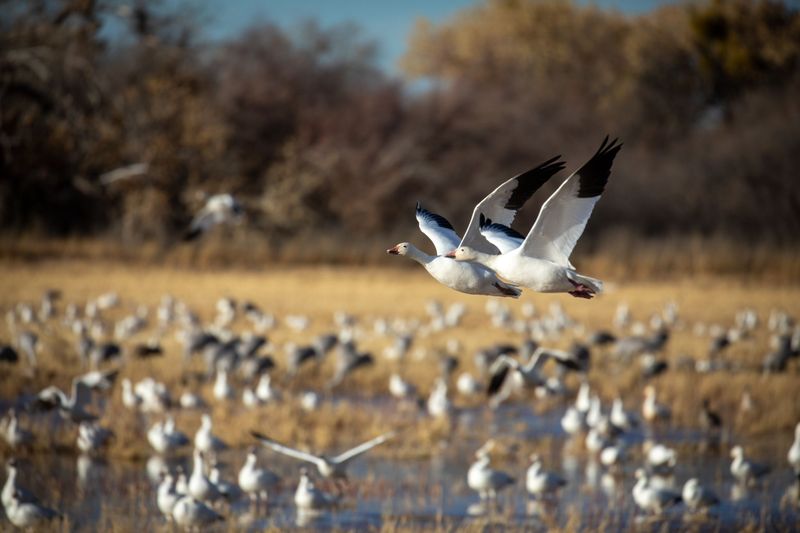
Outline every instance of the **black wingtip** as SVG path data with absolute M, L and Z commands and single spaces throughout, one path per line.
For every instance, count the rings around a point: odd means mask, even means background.
M 604 139 L 594 156 L 577 171 L 580 176 L 578 198 L 590 198 L 600 196 L 603 192 L 608 180 L 613 162 L 622 145 L 616 137 L 610 143 L 608 134 Z
M 250 433 L 253 438 L 260 440 L 268 440 L 266 436 L 259 432 L 251 429 Z
M 506 209 L 518 210 L 532 197 L 535 192 L 553 176 L 565 168 L 566 163 L 560 160 L 562 155 L 558 155 L 527 171 L 520 174 L 516 177 L 517 181 L 517 185 L 511 195 L 505 206 Z
M 487 388 L 486 393 L 487 397 L 491 397 L 495 395 L 500 390 L 507 375 L 509 371 L 509 367 L 507 365 L 503 365 L 503 368 L 498 370 L 491 378 Z
M 440 215 L 434 213 L 425 209 L 418 205 L 416 212 L 417 217 L 421 217 L 426 220 L 432 222 L 442 228 L 446 229 L 455 230 L 451 223 L 447 219 Z
M 485 219 L 484 223 L 480 225 L 479 229 L 482 230 L 487 229 L 495 231 L 516 239 L 525 239 L 525 236 L 521 234 L 512 228 L 498 223 L 494 223 L 491 219 Z

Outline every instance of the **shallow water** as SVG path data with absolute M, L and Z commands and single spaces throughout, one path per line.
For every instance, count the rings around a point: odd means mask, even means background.
M 504 406 L 494 412 L 483 408 L 462 410 L 457 416 L 458 437 L 442 443 L 427 460 L 389 460 L 367 454 L 352 464 L 343 504 L 335 510 L 312 514 L 298 514 L 292 502 L 299 463 L 265 449 L 260 452 L 260 463 L 279 473 L 285 480 L 280 489 L 270 495 L 270 504 L 254 511 L 244 498 L 223 510 L 230 522 L 252 532 L 269 527 L 311 526 L 316 528 L 361 529 L 386 523 L 422 527 L 500 524 L 545 530 L 554 525 L 591 529 L 598 527 L 660 529 L 666 520 L 671 528 L 695 524 L 702 530 L 733 529 L 752 522 L 768 528 L 791 530 L 800 527 L 797 498 L 784 495 L 795 486 L 785 458 L 789 443 L 772 437 L 765 442 L 738 441 L 758 451 L 754 458 L 770 465 L 774 471 L 755 487 L 745 489 L 734 483 L 729 471 L 728 444 L 703 451 L 701 432 L 671 430 L 655 434 L 657 442 L 679 447 L 679 462 L 673 475 L 678 491 L 688 477 L 695 477 L 718 494 L 723 502 L 708 518 L 686 517 L 681 506 L 657 518 L 642 517 L 632 501 L 633 473 L 641 461 L 631 459 L 619 474 L 608 474 L 599 463 L 593 461 L 560 428 L 561 407 L 539 416 L 523 404 Z M 127 529 L 157 527 L 165 522 L 156 507 L 156 487 L 147 470 L 156 472 L 164 465 L 157 456 L 146 462 L 93 459 L 60 452 L 21 460 L 23 484 L 32 489 L 44 502 L 70 516 L 70 530 L 90 531 L 117 526 Z M 569 482 L 554 502 L 533 502 L 524 491 L 524 480 L 527 458 L 518 454 L 500 465 L 519 480 L 497 503 L 486 507 L 466 484 L 466 471 L 487 433 L 502 438 L 511 435 L 528 440 L 546 439 L 549 444 L 542 455 L 546 468 L 560 472 Z M 246 451 L 233 449 L 220 456 L 225 480 L 234 481 Z M 370 403 L 348 399 L 357 408 L 393 409 L 391 402 Z M 640 446 L 647 435 L 640 430 L 625 436 L 632 449 Z M 166 466 L 173 469 L 180 464 L 187 472 L 191 466 L 188 454 L 170 460 Z M 330 483 L 320 482 L 321 486 L 334 490 Z

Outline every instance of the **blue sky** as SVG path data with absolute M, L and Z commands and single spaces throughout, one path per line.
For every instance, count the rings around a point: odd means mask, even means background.
M 416 18 L 423 17 L 436 21 L 442 21 L 461 9 L 476 4 L 476 0 L 400 0 L 392 2 L 382 2 L 375 0 L 197 0 L 204 8 L 206 36 L 212 40 L 223 39 L 235 35 L 244 28 L 259 21 L 273 20 L 285 28 L 305 19 L 314 18 L 325 26 L 348 22 L 354 22 L 362 29 L 364 36 L 377 42 L 379 49 L 379 62 L 388 69 L 392 70 L 405 49 L 407 36 Z M 667 0 L 594 0 L 594 4 L 632 14 L 644 12 L 667 2 Z

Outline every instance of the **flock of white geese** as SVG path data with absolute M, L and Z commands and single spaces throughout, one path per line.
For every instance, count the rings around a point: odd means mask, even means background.
M 560 397 L 565 405 L 560 427 L 611 473 L 621 474 L 633 455 L 630 435 L 640 428 L 669 424 L 671 407 L 658 401 L 656 386 L 647 384 L 640 416 L 626 410 L 619 396 L 608 409 L 586 381 L 593 351 L 599 350 L 621 365 L 640 364 L 644 382 L 672 369 L 661 355 L 673 330 L 682 327 L 676 306 L 669 305 L 648 323 L 634 322 L 626 305 L 620 305 L 609 330 L 589 333 L 555 303 L 547 314 L 526 303 L 518 317 L 500 300 L 487 301 L 488 327 L 503 328 L 528 339 L 520 346 L 500 344 L 482 350 L 474 356 L 479 375 L 459 370 L 460 343 L 454 337 L 439 355 L 412 350 L 415 339 L 459 327 L 466 310 L 464 305 L 429 304 L 427 321 L 380 317 L 369 328 L 344 311 L 333 316 L 334 330 L 301 344 L 272 345 L 265 333 L 283 326 L 305 340 L 310 319 L 296 314 L 278 318 L 253 303 L 219 299 L 213 323 L 204 324 L 186 304 L 166 295 L 153 314 L 145 305 L 114 323 L 107 316 L 122 305 L 115 292 L 58 310 L 59 292 L 48 290 L 39 306 L 22 302 L 5 314 L 11 343 L 0 345 L 0 365 L 20 365 L 31 376 L 39 369 L 40 335 L 57 335 L 74 341 L 77 371 L 68 394 L 54 385 L 26 397 L 1 399 L 8 409 L 0 424 L 0 435 L 12 452 L 29 450 L 38 435 L 24 421 L 45 416 L 41 410 L 57 410 L 63 423 L 76 427 L 76 448 L 82 457 L 100 455 L 116 436 L 101 424 L 109 395 L 118 393 L 124 406 L 143 415 L 149 424 L 142 436 L 156 453 L 146 467 L 157 486 L 153 497 L 166 520 L 183 527 L 197 527 L 224 520 L 230 502 L 246 498 L 258 510 L 285 482 L 260 462 L 258 447 L 247 448 L 235 481 L 227 481 L 216 457 L 231 450 L 223 435 L 215 435 L 209 402 L 240 403 L 245 410 L 292 400 L 310 412 L 332 398 L 353 373 L 381 364 L 401 365 L 411 358 L 424 360 L 441 373 L 427 398 L 399 371 L 392 372 L 386 392 L 400 403 L 418 406 L 425 417 L 454 417 L 459 410 L 450 385 L 465 397 L 486 394 L 493 409 L 530 389 L 537 398 Z M 564 180 L 543 206 L 526 237 L 510 228 L 518 211 L 542 185 L 565 167 L 558 156 L 501 184 L 476 206 L 462 238 L 445 218 L 417 205 L 416 215 L 420 230 L 433 242 L 437 255 L 428 255 L 405 241 L 386 251 L 416 260 L 441 284 L 467 294 L 518 298 L 524 288 L 539 292 L 563 292 L 589 300 L 602 290 L 602 281 L 578 273 L 568 259 L 607 183 L 620 143 L 606 139 L 591 158 Z M 657 515 L 678 504 L 698 513 L 720 504 L 720 496 L 694 476 L 679 486 L 673 476 L 679 452 L 649 438 L 643 444 L 644 465 L 636 469 L 631 498 L 644 512 Z M 348 482 L 348 465 L 368 451 L 401 435 L 391 431 L 338 454 L 315 454 L 280 443 L 254 427 L 253 444 L 313 467 L 300 469 L 293 500 L 299 512 L 316 512 L 340 505 L 344 491 L 324 491 L 314 481 L 319 478 L 333 479 L 337 487 Z M 751 336 L 761 322 L 755 312 L 745 308 L 736 314 L 733 326 L 693 324 L 691 333 L 710 338 L 708 358 L 677 363 L 694 372 L 725 372 L 736 368 L 723 356 L 727 347 Z M 124 376 L 129 365 L 152 357 L 168 357 L 185 366 L 201 358 L 213 392 L 213 400 L 186 386 L 179 394 L 153 376 L 134 382 Z M 24 487 L 17 459 L 6 460 L 7 477 L 1 494 L 7 520 L 19 528 L 42 526 L 62 517 Z M 491 465 L 497 441 L 493 438 L 478 448 L 465 480 L 482 503 L 492 503 L 517 482 L 515 476 Z M 776 346 L 763 363 L 764 372 L 780 372 L 800 354 L 800 331 L 791 316 L 775 310 L 767 321 Z M 547 468 L 542 457 L 532 454 L 523 484 L 533 500 L 554 501 L 569 479 Z M 187 239 L 195 239 L 215 225 L 239 218 L 243 210 L 231 195 L 213 196 L 187 232 Z M 307 390 L 294 394 L 281 386 L 329 357 L 335 357 L 335 372 L 322 390 Z M 762 465 L 747 458 L 743 447 L 732 447 L 730 473 L 742 485 L 749 486 L 778 468 L 778 464 Z M 178 427 L 175 415 L 184 409 L 204 412 L 192 438 Z M 800 423 L 786 458 L 800 483 Z M 698 412 L 708 433 L 719 432 L 720 417 L 705 402 Z M 359 349 L 361 341 L 369 336 L 387 341 L 381 359 Z M 171 466 L 166 459 L 191 449 L 191 473 Z M 164 353 L 160 340 L 173 331 L 183 347 L 183 354 Z M 566 350 L 547 347 L 568 335 L 583 339 Z M 566 378 L 576 372 L 582 382 L 574 397 Z M 237 333 L 232 325 L 246 321 L 249 330 Z M 283 361 L 264 353 L 284 350 Z M 148 342 L 133 341 L 151 333 Z

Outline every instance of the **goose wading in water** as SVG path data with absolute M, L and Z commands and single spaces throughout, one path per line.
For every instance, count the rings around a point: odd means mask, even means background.
M 506 281 L 538 292 L 549 293 L 565 292 L 575 297 L 590 299 L 602 290 L 602 281 L 577 273 L 569 258 L 586 225 L 595 205 L 600 198 L 607 183 L 614 158 L 622 146 L 617 140 L 609 142 L 607 136 L 595 155 L 579 169 L 566 179 L 542 206 L 538 217 L 521 245 L 511 248 L 522 236 L 501 221 L 482 211 L 479 215 L 479 230 L 484 237 L 501 251 L 501 255 L 493 255 L 463 243 L 445 255 L 458 261 L 473 262 L 489 268 Z
M 479 224 L 481 212 L 502 223 L 510 226 L 517 212 L 534 193 L 555 174 L 564 168 L 564 163 L 559 161 L 557 156 L 526 172 L 507 180 L 476 205 L 464 236 L 460 238 L 451 224 L 443 217 L 427 210 L 417 204 L 416 215 L 420 230 L 433 242 L 437 255 L 431 256 L 404 241 L 387 250 L 388 254 L 407 256 L 421 264 L 436 280 L 452 289 L 463 293 L 518 298 L 521 292 L 517 287 L 502 281 L 490 270 L 482 265 L 474 263 L 459 263 L 444 255 L 455 247 L 468 246 L 486 253 L 496 253 L 496 248 L 481 235 Z

